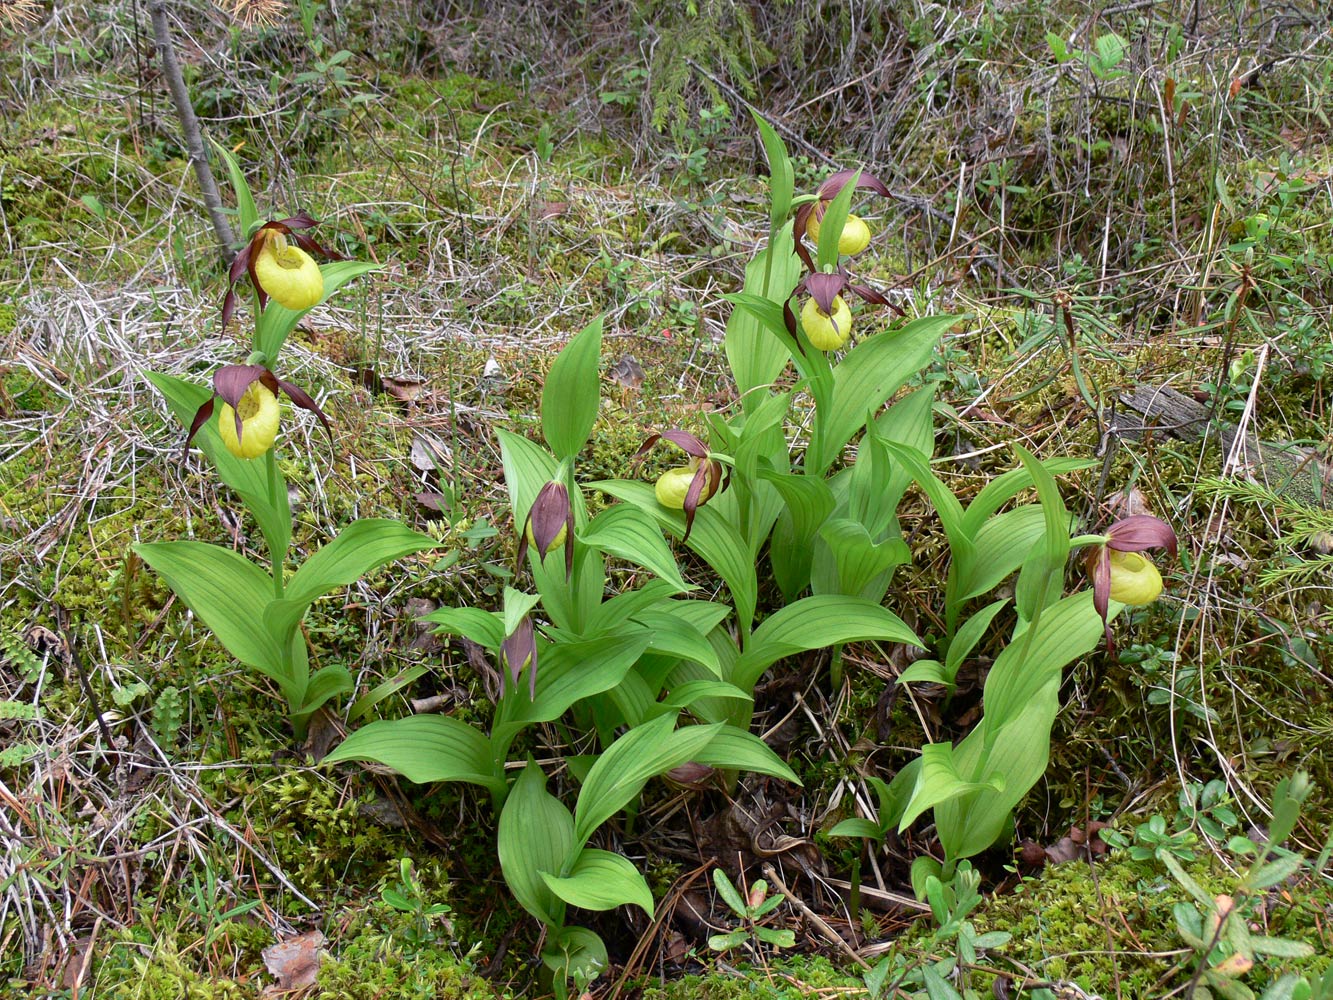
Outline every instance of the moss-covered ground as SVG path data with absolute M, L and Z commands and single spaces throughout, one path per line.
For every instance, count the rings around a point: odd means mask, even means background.
M 243 164 L 263 214 L 312 213 L 343 254 L 382 263 L 295 331 L 283 364 L 330 412 L 334 442 L 304 413 L 286 415 L 281 468 L 292 488 L 298 558 L 357 516 L 392 516 L 439 538 L 443 549 L 393 564 L 318 605 L 304 625 L 314 663 L 346 665 L 362 693 L 414 666 L 429 672 L 374 708 L 390 716 L 427 697 L 468 722 L 489 720 L 485 683 L 462 648 L 426 642 L 414 619 L 425 602 L 496 609 L 515 551 L 495 429 L 536 434 L 541 384 L 560 345 L 598 314 L 607 316 L 602 406 L 580 475 L 624 476 L 642 439 L 663 426 L 705 431 L 705 414 L 735 402 L 720 337 L 744 268 L 767 229 L 767 190 L 744 99 L 780 123 L 806 190 L 837 164 L 867 165 L 895 192 L 869 214 L 880 241 L 863 274 L 910 314 L 967 313 L 922 378 L 937 385 L 938 471 L 964 497 L 1011 463 L 1009 444 L 1101 462 L 1062 479 L 1070 509 L 1096 523 L 1117 492 L 1172 520 L 1183 542 L 1163 600 L 1118 624 L 1119 654 L 1096 653 L 1068 671 L 1047 774 L 1015 814 L 1015 837 L 978 860 L 985 900 L 969 917 L 977 931 L 1012 935 L 955 976 L 957 988 L 1029 996 L 1188 996 L 1198 964 L 1175 919 L 1190 896 L 1158 859 L 1132 857 L 1136 828 L 1157 816 L 1207 894 L 1234 894 L 1247 862 L 1229 837 L 1262 839 L 1272 789 L 1300 769 L 1315 786 L 1288 847 L 1317 862 L 1240 902 L 1252 930 L 1313 945 L 1315 959 L 1266 957 L 1243 978 L 1258 993 L 1289 970 L 1314 975 L 1326 965 L 1333 890 L 1326 867 L 1333 781 L 1333 626 L 1318 493 L 1253 494 L 1214 440 L 1126 432 L 1130 389 L 1168 384 L 1261 439 L 1327 451 L 1333 336 L 1333 154 L 1327 117 L 1333 54 L 1319 5 L 1291 4 L 1269 17 L 1211 5 L 998 4 L 833 6 L 820 18 L 787 5 L 701 3 L 691 19 L 663 4 L 483 5 L 300 4 L 257 29 L 182 4 L 172 18 L 197 114 Z M 265 678 L 241 668 L 130 549 L 137 542 L 196 537 L 263 558 L 257 529 L 184 438 L 144 372 L 205 380 L 219 364 L 243 361 L 241 336 L 218 323 L 226 276 L 138 5 L 112 2 L 101 15 L 65 7 L 18 32 L 0 25 L 0 832 L 0 996 L 160 1000 L 275 996 L 265 950 L 307 932 L 323 935 L 315 996 L 353 999 L 545 995 L 538 926 L 509 897 L 497 865 L 489 804 L 461 786 L 417 787 L 388 775 L 317 765 Z M 935 845 L 929 828 L 868 848 L 826 834 L 868 802 L 864 776 L 890 776 L 930 739 L 965 733 L 979 697 L 984 655 L 954 701 L 895 693 L 896 665 L 879 650 L 850 648 L 841 691 L 823 677 L 793 696 L 790 664 L 771 677 L 772 723 L 797 706 L 783 752 L 807 786 L 783 815 L 810 852 L 779 866 L 859 959 L 789 904 L 773 920 L 798 932 L 794 955 L 747 947 L 719 956 L 668 913 L 659 927 L 604 917 L 614 968 L 591 988 L 597 997 L 866 996 L 866 971 L 883 960 L 916 969 L 958 953 L 916 907 L 878 904 L 873 890 L 910 895 L 907 865 Z M 933 632 L 949 549 L 926 500 L 908 494 L 914 563 L 900 570 L 888 602 L 925 637 Z M 706 832 L 686 849 L 633 833 L 658 900 L 705 898 Z M 1016 845 L 1047 846 L 1097 820 L 1125 842 L 1098 858 L 1032 867 Z M 1181 791 L 1221 782 L 1207 813 L 1181 807 Z M 864 883 L 857 913 L 824 879 Z M 698 815 L 726 812 L 720 792 L 693 799 Z M 616 378 L 633 357 L 643 380 Z M 1070 327 L 1052 306 L 1068 293 Z M 648 815 L 668 797 L 650 785 Z

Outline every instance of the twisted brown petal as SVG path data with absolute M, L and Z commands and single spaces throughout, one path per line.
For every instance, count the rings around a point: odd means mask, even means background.
M 329 437 L 331 446 L 334 442 L 330 422 L 324 412 L 314 400 L 301 388 L 288 381 L 277 381 L 276 388 L 280 388 L 292 401 L 295 405 L 310 412 L 314 413 L 321 422 Z
M 1137 514 L 1125 518 L 1112 524 L 1107 533 L 1108 540 L 1106 544 L 1109 548 L 1124 552 L 1138 552 L 1155 548 L 1166 548 L 1174 558 L 1177 553 L 1177 539 L 1175 533 L 1165 522 L 1151 515 Z

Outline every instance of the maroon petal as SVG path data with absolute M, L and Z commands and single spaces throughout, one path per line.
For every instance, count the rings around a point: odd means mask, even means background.
M 631 464 L 639 463 L 652 449 L 662 436 L 660 433 L 654 433 L 647 438 L 631 458 Z
M 287 395 L 295 405 L 310 412 L 314 413 L 321 422 L 329 437 L 330 443 L 334 443 L 330 422 L 325 414 L 315 401 L 302 389 L 290 382 L 284 381 L 279 381 L 275 379 L 276 385 L 270 387 L 275 393 L 279 389 Z
M 184 454 L 188 455 L 189 446 L 194 436 L 212 415 L 214 408 L 214 397 L 210 397 L 197 410 L 189 429 L 184 447 Z
M 797 321 L 796 316 L 791 307 L 792 298 L 790 297 L 783 303 L 784 322 L 790 335 L 795 339 L 797 330 Z M 801 343 L 797 340 L 798 348 Z M 801 349 L 803 354 L 803 347 Z
M 562 483 L 552 481 L 545 484 L 539 492 L 530 510 L 524 532 L 524 541 L 530 527 L 540 562 L 544 562 L 545 556 L 562 529 L 566 530 L 566 550 L 568 555 L 572 534 L 571 525 L 571 505 L 567 487 Z
M 793 239 L 796 252 L 809 272 L 817 272 L 817 268 L 804 241 L 807 231 L 808 222 L 810 215 L 820 203 L 816 202 L 809 202 L 799 207 L 794 217 L 793 230 Z
M 501 657 L 503 669 L 501 673 L 501 698 L 504 694 L 506 678 L 516 684 L 525 666 L 529 669 L 529 679 L 530 699 L 535 699 L 535 683 L 537 659 L 537 651 L 533 626 L 530 618 L 525 616 L 512 634 L 503 641 L 501 648 Z
M 1155 548 L 1166 548 L 1174 558 L 1177 553 L 1177 538 L 1171 527 L 1159 519 L 1150 515 L 1132 515 L 1114 523 L 1107 531 L 1108 538 L 1106 545 L 1112 549 L 1125 552 L 1138 552 Z
M 678 429 L 670 429 L 660 433 L 660 437 L 678 446 L 687 454 L 695 458 L 706 458 L 708 454 L 708 448 L 699 438 L 688 432 Z
M 847 280 L 842 274 L 836 273 L 830 274 L 816 273 L 808 276 L 805 281 L 806 286 L 821 311 L 828 316 L 834 312 L 834 299 L 839 296 L 847 284 Z
M 820 186 L 817 193 L 821 201 L 830 201 L 837 196 L 856 173 L 854 170 L 842 170 L 836 172 L 824 181 Z M 889 197 L 889 190 L 879 179 L 872 175 L 862 172 L 857 181 L 857 188 L 869 190 L 882 196 Z
M 267 223 L 266 227 L 278 228 L 286 233 L 296 230 L 310 229 L 318 225 L 318 221 L 304 211 L 300 211 L 296 215 Z
M 263 365 L 228 365 L 217 370 L 213 377 L 214 392 L 234 409 L 238 407 L 242 397 L 251 384 L 257 381 L 261 381 L 274 392 L 277 387 L 276 382 L 270 386 L 264 376 L 273 377 Z
M 293 241 L 304 250 L 313 255 L 318 254 L 333 260 L 346 260 L 343 255 L 321 244 L 312 237 L 297 232 L 290 235 Z
M 1086 561 L 1086 566 L 1093 583 L 1094 608 L 1103 621 L 1105 638 L 1108 652 L 1114 652 L 1114 643 L 1108 619 L 1111 576 L 1110 555 L 1106 547 L 1098 545 L 1090 552 Z

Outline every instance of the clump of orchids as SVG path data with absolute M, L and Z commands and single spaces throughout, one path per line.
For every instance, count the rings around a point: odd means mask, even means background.
M 1177 555 L 1177 537 L 1169 525 L 1154 516 L 1137 513 L 1112 524 L 1103 535 L 1083 536 L 1074 540 L 1075 544 L 1091 545 L 1085 557 L 1085 567 L 1093 584 L 1094 606 L 1103 622 L 1108 651 L 1114 652 L 1114 642 L 1108 621 L 1109 601 L 1128 606 L 1143 606 L 1156 602 L 1163 589 L 1162 577 L 1153 562 L 1142 553 L 1155 549 L 1166 549 L 1173 558 Z
M 816 350 L 826 352 L 843 348 L 850 339 L 854 320 L 846 297 L 853 295 L 869 303 L 897 308 L 878 291 L 854 280 L 844 259 L 859 255 L 870 245 L 871 229 L 860 216 L 847 212 L 837 239 L 827 236 L 821 241 L 826 216 L 834 217 L 842 213 L 829 210 L 837 200 L 839 209 L 844 208 L 847 198 L 838 198 L 850 184 L 852 191 L 867 190 L 886 198 L 889 194 L 887 187 L 873 175 L 842 169 L 821 183 L 814 199 L 800 206 L 795 215 L 793 230 L 794 249 L 809 273 L 796 285 L 784 306 L 784 315 L 788 331 L 796 336 L 797 318 L 790 301 L 808 295 L 800 309 L 800 328 Z M 817 256 L 813 258 L 806 237 L 813 245 Z

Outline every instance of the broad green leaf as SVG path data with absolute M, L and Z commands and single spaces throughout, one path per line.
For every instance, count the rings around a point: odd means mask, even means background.
M 857 837 L 878 840 L 884 838 L 885 832 L 875 822 L 864 818 L 856 817 L 841 821 L 828 831 L 828 836 L 845 837 Z
M 1001 791 L 1005 786 L 1004 777 L 996 775 L 984 782 L 969 780 L 961 771 L 955 758 L 953 745 L 948 743 L 926 744 L 922 749 L 920 769 L 915 788 L 899 824 L 899 832 L 903 831 L 919 816 L 928 809 L 935 808 L 945 802 L 970 792 L 986 789 Z
M 794 193 L 794 169 L 784 142 L 775 130 L 754 108 L 750 109 L 761 137 L 769 167 L 769 183 L 771 230 L 779 230 L 790 212 Z
M 650 571 L 658 578 L 672 585 L 677 593 L 692 589 L 682 579 L 674 556 L 662 535 L 661 529 L 653 518 L 632 504 L 617 504 L 601 512 L 578 534 L 580 540 L 604 553 L 627 560 Z
M 1001 599 L 990 604 L 971 615 L 958 630 L 949 646 L 945 661 L 945 672 L 951 680 L 956 676 L 959 667 L 983 637 L 992 620 L 1008 603 L 1008 599 Z
M 1063 585 L 1063 571 L 1069 555 L 1071 523 L 1053 476 L 1027 449 L 1015 444 L 1015 451 L 1032 478 L 1038 493 L 1044 518 L 1044 530 L 1041 540 L 1024 566 L 1016 586 L 1015 605 L 1021 621 L 1030 621 L 1039 610 L 1059 599 Z
M 267 461 L 241 459 L 231 454 L 223 444 L 216 429 L 218 418 L 216 414 L 196 434 L 192 444 L 203 451 L 225 484 L 238 493 L 256 519 L 271 554 L 284 559 L 290 542 L 291 516 L 286 485 L 281 476 L 277 477 L 275 496 L 270 497 Z M 198 409 L 213 396 L 211 386 L 190 382 L 156 372 L 147 372 L 147 377 L 166 399 L 174 415 L 184 428 L 189 428 Z
M 340 664 L 328 664 L 311 675 L 305 689 L 301 704 L 294 706 L 294 715 L 307 716 L 333 697 L 353 691 L 356 684 L 347 669 Z
M 568 874 L 562 877 L 546 872 L 541 873 L 546 884 L 553 893 L 570 905 L 590 910 L 609 910 L 621 905 L 638 905 L 651 920 L 654 909 L 654 900 L 644 877 L 630 861 L 622 856 L 598 849 L 584 847 Z
M 239 231 L 235 235 L 243 242 L 248 241 L 260 221 L 257 209 L 250 189 L 240 165 L 230 150 L 213 140 L 214 148 L 222 159 L 227 168 L 233 191 L 236 198 L 239 223 Z
M 676 711 L 687 709 L 700 698 L 718 698 L 752 702 L 752 696 L 733 685 L 722 681 L 700 679 L 688 681 L 672 687 L 670 691 L 658 704 Z
M 1035 625 L 1015 639 L 999 654 L 987 675 L 983 694 L 986 716 L 998 726 L 1017 714 L 1052 680 L 1058 682 L 1062 670 L 1079 657 L 1091 652 L 1103 638 L 1102 621 L 1093 607 L 1091 590 L 1086 590 L 1070 596 L 1043 610 Z
M 526 691 L 509 690 L 497 709 L 494 738 L 498 744 L 506 744 L 514 732 L 526 724 L 556 720 L 576 702 L 616 687 L 646 649 L 652 634 L 644 628 L 622 628 L 615 633 L 577 639 L 567 639 L 539 648 L 536 699 L 529 702 Z
M 895 330 L 887 331 L 863 340 L 848 353 L 833 371 L 833 393 L 829 412 L 820 416 L 819 447 L 815 454 L 807 453 L 806 472 L 821 477 L 837 459 L 854 434 L 865 426 L 867 413 L 873 413 L 909 379 L 928 363 L 941 336 L 965 317 L 941 315 L 920 317 Z
M 703 665 L 717 678 L 721 678 L 721 668 L 716 652 L 705 635 L 689 622 L 670 612 L 669 607 L 661 610 L 644 611 L 635 617 L 635 621 L 652 630 L 653 635 L 648 647 L 649 651 L 667 655 L 680 659 L 688 659 Z
M 306 560 L 287 583 L 286 596 L 289 600 L 308 603 L 333 588 L 351 584 L 373 570 L 389 562 L 429 548 L 440 547 L 442 543 L 395 520 L 372 518 L 363 518 L 354 521 Z
M 651 579 L 638 588 L 619 593 L 601 603 L 589 620 L 587 630 L 594 633 L 608 630 L 644 611 L 655 608 L 659 604 L 666 605 L 670 597 L 679 591 L 664 580 Z
M 1005 503 L 1024 489 L 1032 486 L 1031 473 L 1025 468 L 1017 468 L 1004 473 L 989 482 L 970 503 L 963 519 L 962 530 L 969 537 L 976 536 L 983 523 Z M 1060 475 L 1068 472 L 1092 467 L 1098 464 L 1095 460 L 1064 458 L 1051 458 L 1040 464 L 1053 475 Z
M 288 336 L 310 309 L 296 311 L 288 309 L 271 298 L 257 320 L 255 343 L 256 348 L 267 356 L 270 364 L 274 364 Z M 343 285 L 361 275 L 380 268 L 380 264 L 364 261 L 337 261 L 319 266 L 324 280 L 324 293 L 319 304 L 327 301 Z
M 785 508 L 775 528 L 769 554 L 775 579 L 785 598 L 790 602 L 810 584 L 813 541 L 820 527 L 835 508 L 836 502 L 827 482 L 821 478 L 761 469 L 759 475 L 761 479 L 773 485 L 784 501 Z
M 236 552 L 203 542 L 181 540 L 134 545 L 134 552 L 165 579 L 170 587 L 215 635 L 227 650 L 240 661 L 258 669 L 284 685 L 290 682 L 284 670 L 281 649 L 267 631 L 255 627 L 263 618 L 264 609 L 272 599 L 273 585 L 271 576 Z
M 780 778 L 797 785 L 803 784 L 793 771 L 758 737 L 748 731 L 732 725 L 726 725 L 716 731 L 708 742 L 696 751 L 690 759 L 723 770 L 745 770 Z
M 602 339 L 603 319 L 598 317 L 571 340 L 560 352 L 550 369 L 542 392 L 541 415 L 544 438 L 557 459 L 571 458 L 578 454 L 587 442 L 595 422 L 600 401 L 600 381 L 598 373 Z
M 755 631 L 735 666 L 731 681 L 746 690 L 751 690 L 766 668 L 778 660 L 805 651 L 841 643 L 868 640 L 881 640 L 921 646 L 921 642 L 899 617 L 876 603 L 839 595 L 815 595 L 788 605 L 767 618 Z
M 774 244 L 759 252 L 746 267 L 744 290 L 740 297 L 727 296 L 737 307 L 728 319 L 724 342 L 728 363 L 744 406 L 748 409 L 759 404 L 760 389 L 774 383 L 798 348 L 783 324 L 781 305 L 789 296 L 799 277 L 801 264 L 793 250 L 791 222 L 787 222 L 773 234 Z M 752 306 L 747 307 L 741 303 L 741 297 Z
M 1030 504 L 995 515 L 983 523 L 973 539 L 970 558 L 963 562 L 956 576 L 957 600 L 961 602 L 989 592 L 1019 568 L 1042 539 L 1046 529 L 1045 513 L 1039 504 Z
M 947 672 L 942 664 L 936 660 L 920 660 L 914 662 L 899 674 L 896 680 L 896 684 L 901 684 L 925 682 L 946 685 L 953 685 L 953 676 Z
M 844 518 L 834 518 L 826 522 L 820 532 L 820 536 L 829 547 L 838 570 L 840 594 L 867 599 L 877 602 L 882 599 L 888 580 L 888 571 L 909 561 L 911 553 L 901 538 L 891 538 L 874 544 L 865 527 L 858 522 Z
M 552 456 L 538 445 L 521 436 L 498 428 L 496 435 L 500 444 L 503 465 L 516 531 L 521 530 L 538 493 L 545 484 L 556 478 L 559 464 Z
M 436 627 L 433 631 L 439 634 L 463 636 L 493 652 L 497 652 L 506 637 L 502 615 L 470 607 L 456 608 L 440 608 L 423 616 L 418 620 L 433 623 Z
M 739 388 L 743 385 L 750 387 L 742 393 L 742 400 L 755 400 L 749 405 L 758 406 L 759 390 L 773 385 L 790 358 L 804 379 L 809 377 L 810 368 L 799 344 L 786 327 L 782 296 L 789 296 L 799 277 L 800 262 L 793 252 L 788 251 L 791 268 L 790 283 L 784 291 L 774 281 L 772 296 L 746 291 L 722 296 L 736 307 L 729 320 L 726 340 L 728 359 Z M 765 249 L 747 267 L 747 290 L 754 279 L 762 283 Z M 783 228 L 781 240 L 790 240 L 791 226 Z M 738 324 L 745 337 L 733 336 L 733 324 Z M 752 352 L 742 356 L 741 350 Z
M 1250 939 L 1250 946 L 1255 954 L 1266 955 L 1283 958 L 1294 959 L 1308 958 L 1316 954 L 1315 947 L 1308 943 L 1267 936 L 1255 936 Z
M 686 544 L 705 560 L 729 587 L 739 626 L 747 632 L 756 610 L 758 585 L 755 562 L 743 538 L 710 504 L 698 509 L 690 539 Z M 628 479 L 593 482 L 592 487 L 635 506 L 656 520 L 658 524 L 679 537 L 685 534 L 685 520 L 682 512 L 665 508 L 657 502 L 653 485 Z
M 498 823 L 497 850 L 503 876 L 514 896 L 525 910 L 548 926 L 559 927 L 563 922 L 565 904 L 546 883 L 541 873 L 559 873 L 573 861 L 573 853 L 578 850 L 574 838 L 574 822 L 567 809 L 553 796 L 546 791 L 546 778 L 537 764 L 530 758 L 505 801 Z
M 368 761 L 384 765 L 414 782 L 457 781 L 480 785 L 499 795 L 503 795 L 505 787 L 502 771 L 492 756 L 490 741 L 474 728 L 452 717 L 440 715 L 415 715 L 400 719 L 375 721 L 351 733 L 323 762 Z
M 963 1000 L 962 995 L 931 966 L 926 966 L 922 969 L 923 979 L 929 1000 Z
M 501 614 L 502 628 L 505 638 L 511 635 L 520 627 L 522 621 L 539 602 L 540 598 L 536 595 L 527 594 L 506 585 L 503 593 L 502 610 Z
M 580 791 L 575 811 L 574 842 L 581 847 L 596 829 L 638 795 L 648 779 L 694 759 L 710 741 L 719 727 L 714 725 L 689 726 L 673 731 L 675 719 L 671 716 L 663 716 L 632 729 L 607 748 L 590 771 Z
M 264 613 L 264 622 L 280 645 L 290 641 L 292 633 L 313 601 L 331 589 L 353 583 L 372 570 L 391 561 L 428 548 L 439 547 L 441 543 L 396 521 L 387 519 L 358 519 L 349 525 L 333 539 L 305 560 L 288 582 L 283 600 L 274 601 Z

